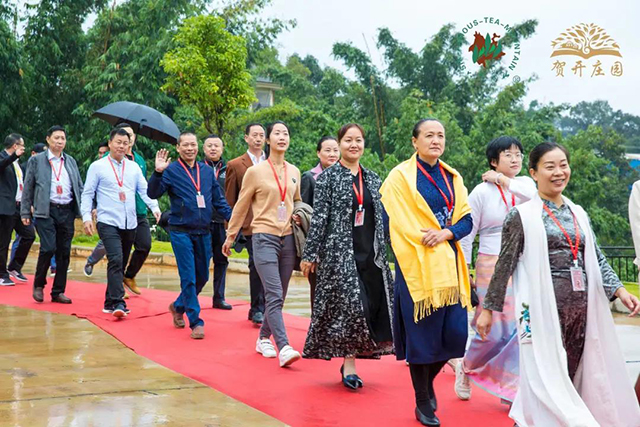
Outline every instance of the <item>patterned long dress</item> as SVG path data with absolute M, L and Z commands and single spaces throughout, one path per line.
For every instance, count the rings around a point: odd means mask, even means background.
M 354 212 L 357 207 L 354 203 L 353 176 L 350 170 L 337 163 L 321 173 L 316 183 L 314 199 L 314 212 L 302 259 L 304 261 L 317 262 L 317 284 L 310 325 L 302 357 L 328 360 L 334 357 L 378 358 L 382 355 L 393 354 L 393 341 L 391 324 L 393 301 L 392 280 L 391 273 L 386 257 L 386 245 L 390 242 L 383 223 L 383 210 L 379 191 L 381 184 L 380 178 L 372 171 L 362 168 L 365 191 L 365 226 L 354 228 Z M 364 229 L 369 230 L 367 237 L 362 234 Z
M 564 234 L 544 209 L 542 215 L 547 236 L 551 274 L 562 334 L 562 341 L 567 354 L 569 374 L 573 380 L 584 350 L 587 314 L 587 291 L 573 291 L 570 269 L 573 265 L 573 256 L 568 242 Z M 525 245 L 523 225 L 518 210 L 513 208 L 505 219 L 503 230 L 501 251 L 483 305 L 487 309 L 502 312 L 508 283 L 515 270 Z M 622 284 L 596 243 L 596 252 L 606 295 L 611 300 L 615 299 L 614 294 Z M 543 203 L 549 208 L 568 233 L 574 243 L 576 234 L 572 212 L 566 203 L 559 207 L 552 202 L 543 199 Z M 580 230 L 581 237 L 578 255 L 578 266 L 584 270 L 584 231 Z

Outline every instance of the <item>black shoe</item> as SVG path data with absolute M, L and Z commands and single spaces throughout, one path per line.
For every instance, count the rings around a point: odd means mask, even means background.
M 52 296 L 52 302 L 64 304 L 71 304 L 72 302 L 72 300 L 63 294 L 59 294 L 55 296 Z
M 233 308 L 233 306 L 225 302 L 227 301 L 223 300 L 214 300 L 213 303 L 213 308 L 225 310 L 232 310 Z
M 33 292 L 33 297 L 35 301 L 41 303 L 44 301 L 43 292 L 43 288 L 38 287 L 34 287 Z
M 262 324 L 264 319 L 264 317 L 263 313 L 259 312 L 254 312 L 251 318 L 251 321 L 255 324 Z
M 418 421 L 423 425 L 428 426 L 432 426 L 439 427 L 440 425 L 440 421 L 437 416 L 433 415 L 434 416 L 429 416 L 425 415 L 421 412 L 419 408 L 415 407 L 415 416 Z
M 10 276 L 15 279 L 22 282 L 26 282 L 28 280 L 20 271 L 16 270 L 11 270 L 13 271 L 9 271 Z
M 438 403 L 437 405 L 437 400 L 435 396 L 434 396 L 429 399 L 431 407 L 435 413 L 437 411 Z
M 340 371 L 342 383 L 345 387 L 350 389 L 352 390 L 356 390 L 360 387 L 362 387 L 362 380 L 356 375 L 350 375 L 344 376 L 344 365 L 342 365 L 340 369 Z

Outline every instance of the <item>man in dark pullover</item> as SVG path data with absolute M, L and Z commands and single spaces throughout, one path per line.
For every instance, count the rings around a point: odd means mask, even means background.
M 212 254 L 211 247 L 210 226 L 214 208 L 227 221 L 231 216 L 231 209 L 224 198 L 212 168 L 196 160 L 198 153 L 198 143 L 196 135 L 189 132 L 180 134 L 176 148 L 180 158 L 172 164 L 167 150 L 160 150 L 156 155 L 155 170 L 148 182 L 148 196 L 153 199 L 158 199 L 167 191 L 170 198 L 169 230 L 172 247 L 175 255 L 181 281 L 181 292 L 176 301 L 170 304 L 169 309 L 173 316 L 173 323 L 176 328 L 185 328 L 183 316 L 186 312 L 191 330 L 191 339 L 204 339 L 204 321 L 199 317 L 200 311 L 198 295 L 208 281 L 210 263 Z

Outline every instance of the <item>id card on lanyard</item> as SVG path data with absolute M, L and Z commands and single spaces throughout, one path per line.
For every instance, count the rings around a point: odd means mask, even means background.
M 61 176 L 63 167 L 64 167 L 64 157 L 60 157 L 60 165 L 58 169 L 57 174 L 56 172 L 52 162 L 49 160 L 50 165 L 57 183 L 56 186 L 56 194 L 58 195 L 62 195 L 63 193 L 63 187 L 60 181 Z
M 452 216 L 454 208 L 454 194 L 452 190 L 448 179 L 441 164 L 439 164 L 439 169 L 441 173 L 443 179 L 446 184 L 450 197 L 447 197 L 443 190 L 439 187 L 434 179 L 424 168 L 417 160 L 417 167 L 430 182 L 434 185 L 441 195 L 445 202 L 447 208 L 447 212 L 446 227 L 450 227 L 452 224 Z
M 121 176 L 119 179 L 116 170 L 113 164 L 113 161 L 109 155 L 109 162 L 113 171 L 117 184 L 118 185 L 120 189 L 119 194 L 119 199 L 122 203 L 126 202 L 126 194 L 123 187 L 124 180 L 125 166 L 125 158 L 122 159 L 122 167 Z
M 361 166 L 359 166 L 359 188 L 352 182 L 354 192 L 358 203 L 358 208 L 355 215 L 354 227 L 359 227 L 364 225 L 365 211 L 363 207 L 364 198 L 364 194 L 363 175 Z
M 177 159 L 182 167 L 183 168 L 193 184 L 196 190 L 196 197 L 197 207 L 201 209 L 207 208 L 204 197 L 201 193 L 201 187 L 199 163 L 195 162 L 196 172 L 197 177 L 196 177 L 195 181 L 191 173 L 187 168 L 181 159 Z
M 578 261 L 578 257 L 580 242 L 580 231 L 575 214 L 571 212 L 573 219 L 576 236 L 575 244 L 564 227 L 550 209 L 543 203 L 543 207 L 549 216 L 563 233 L 570 247 L 573 258 L 573 265 L 570 270 L 572 285 L 574 291 L 585 291 L 586 288 L 583 269 L 579 267 Z
M 287 218 L 287 211 L 285 203 L 287 191 L 287 166 L 285 161 L 284 166 L 284 186 L 282 186 L 274 166 L 270 159 L 266 159 L 270 165 L 280 193 L 281 200 L 280 204 L 277 209 L 277 222 L 286 222 Z

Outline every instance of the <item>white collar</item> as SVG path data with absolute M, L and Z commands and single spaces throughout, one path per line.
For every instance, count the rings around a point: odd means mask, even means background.
M 263 161 L 266 160 L 266 156 L 264 150 L 262 152 L 260 157 L 259 158 L 257 157 L 248 150 L 247 149 L 247 153 L 254 164 L 258 164 Z
M 47 156 L 49 160 L 56 159 L 58 159 L 48 148 L 47 150 Z M 65 159 L 64 158 L 65 156 L 63 151 L 59 159 Z

